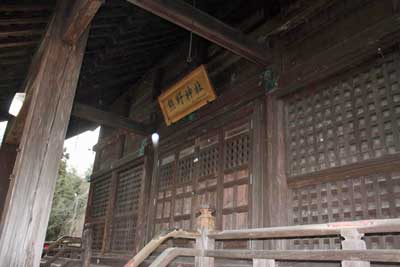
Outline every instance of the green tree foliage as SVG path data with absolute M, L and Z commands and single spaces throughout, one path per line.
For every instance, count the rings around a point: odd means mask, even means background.
M 62 160 L 61 160 L 58 174 L 59 176 L 57 180 L 49 222 L 46 237 L 48 241 L 54 240 L 63 235 L 71 235 L 76 227 L 76 221 L 83 216 L 86 207 L 88 187 L 89 187 L 87 180 L 78 176 L 75 170 L 69 171 L 67 167 L 68 154 L 64 153 Z

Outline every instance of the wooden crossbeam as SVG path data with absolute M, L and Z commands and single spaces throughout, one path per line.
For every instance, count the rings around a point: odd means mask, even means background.
M 78 103 L 75 103 L 72 111 L 72 115 L 76 117 L 98 123 L 98 124 L 116 128 L 120 128 L 125 129 L 144 135 L 150 134 L 152 129 L 151 125 L 147 125 L 142 123 L 136 122 L 125 117 L 109 112 L 105 111 L 86 105 Z
M 33 40 L 35 41 L 30 41 L 16 42 L 4 43 L 0 44 L 0 48 L 4 48 L 19 47 L 26 47 L 38 45 L 37 44 L 41 41 L 37 40 Z
M 238 55 L 258 64 L 265 66 L 270 64 L 270 57 L 267 53 L 265 48 L 254 40 L 245 35 L 241 32 L 229 26 L 209 15 L 180 0 L 126 0 L 129 2 L 146 10 L 194 33 L 233 52 Z
M 0 7 L 0 12 L 23 12 L 42 11 L 49 11 L 53 9 L 50 5 L 23 5 L 5 4 L 1 4 Z
M 12 37 L 29 36 L 33 36 L 42 35 L 44 31 L 45 30 L 39 29 L 31 29 L 29 30 L 23 30 L 5 31 L 1 31 L 0 33 L 0 37 Z
M 80 0 L 75 2 L 74 6 L 69 16 L 67 26 L 63 38 L 67 43 L 73 44 L 77 42 L 77 41 L 87 28 L 90 23 L 101 6 L 105 2 L 102 0 Z
M 28 25 L 37 24 L 46 24 L 48 21 L 48 19 L 44 17 L 35 17 L 33 18 L 25 18 L 7 19 L 0 19 L 0 25 L 19 25 L 30 24 Z

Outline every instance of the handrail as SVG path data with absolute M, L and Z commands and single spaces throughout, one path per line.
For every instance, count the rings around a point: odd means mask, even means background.
M 284 238 L 306 237 L 321 236 L 329 236 L 340 235 L 342 230 L 347 229 L 356 229 L 359 233 L 366 234 L 400 232 L 400 219 L 385 219 L 383 220 L 373 220 L 351 221 L 339 222 L 323 224 L 304 225 L 279 227 L 233 230 L 227 230 L 219 232 L 215 232 L 208 235 L 210 238 L 218 240 L 228 240 L 251 239 L 261 239 Z
M 180 229 L 172 229 L 170 230 L 162 231 L 155 237 L 128 262 L 124 267 L 137 267 L 152 253 L 164 242 L 168 239 L 172 238 L 189 239 L 195 239 L 200 237 L 200 233 L 193 231 L 187 231 Z
M 259 266 L 256 260 L 269 260 L 271 266 L 275 266 L 275 260 L 294 261 L 341 261 L 344 267 L 346 262 L 357 262 L 364 266 L 362 263 L 376 262 L 393 263 L 400 263 L 400 250 L 367 250 L 362 238 L 365 234 L 400 233 L 400 219 L 370 220 L 339 222 L 323 224 L 278 227 L 220 231 L 212 231 L 207 225 L 214 225 L 213 218 L 209 218 L 210 211 L 207 216 L 203 216 L 206 211 L 203 212 L 198 225 L 200 229 L 198 232 L 193 232 L 181 230 L 174 230 L 160 234 L 149 243 L 130 261 L 123 267 L 137 267 L 158 247 L 169 238 L 183 238 L 196 239 L 196 249 L 182 248 L 167 248 L 154 260 L 150 267 L 165 267 L 178 257 L 199 257 L 195 262 L 196 267 L 214 266 L 214 258 L 237 259 L 253 259 L 255 266 Z M 214 249 L 214 240 L 234 240 L 245 239 L 249 240 L 266 239 L 277 239 L 307 237 L 339 236 L 344 238 L 342 242 L 342 250 L 238 250 Z
M 82 267 L 89 267 L 91 259 L 92 233 L 93 230 L 91 224 L 85 224 L 83 232 L 83 238 L 67 236 L 63 236 L 58 239 L 49 246 L 45 251 L 45 256 L 49 256 L 43 266 L 51 266 L 51 264 L 61 257 L 65 256 L 65 254 L 70 252 L 74 253 L 75 252 L 81 254 L 79 259 Z M 49 255 L 49 252 L 57 252 L 52 256 Z M 75 261 L 71 257 L 68 262 Z M 78 246 L 74 246 L 75 243 Z
M 375 262 L 396 263 L 400 262 L 400 250 L 315 250 L 311 251 L 289 250 L 282 251 L 262 250 L 208 250 L 202 251 L 199 249 L 177 248 L 167 248 L 161 255 L 157 257 L 149 267 L 165 267 L 178 257 L 195 257 L 201 256 L 217 258 L 234 259 L 272 259 L 284 261 L 331 261 L 335 262 L 344 261 L 366 261 Z
M 51 266 L 52 263 L 56 261 L 65 254 L 69 252 L 81 252 L 83 251 L 82 248 L 74 247 L 65 247 L 63 248 L 57 249 L 53 249 L 53 251 L 57 251 L 57 253 L 50 259 L 44 264 L 44 267 L 48 267 Z
M 73 243 L 81 243 L 81 238 L 77 237 L 67 236 L 63 236 L 59 238 L 55 241 L 56 242 L 51 243 L 44 251 L 46 255 L 51 251 L 52 251 L 60 245 L 64 244 Z M 71 241 L 67 242 L 65 242 L 69 240 Z

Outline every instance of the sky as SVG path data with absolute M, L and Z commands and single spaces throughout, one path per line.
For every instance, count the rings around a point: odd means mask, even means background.
M 92 150 L 94 145 L 96 144 L 98 140 L 100 127 L 99 126 L 96 130 L 92 131 L 87 131 L 81 134 L 71 138 L 67 139 L 64 143 L 64 147 L 69 155 L 69 159 L 67 162 L 67 168 L 70 170 L 75 169 L 78 175 L 84 178 L 87 170 L 93 165 L 95 156 L 95 152 Z M 0 145 L 7 125 L 7 121 L 3 121 L 5 122 L 0 122 Z
M 88 131 L 74 137 L 67 139 L 64 143 L 64 147 L 69 155 L 69 159 L 67 162 L 67 168 L 70 170 L 74 168 L 79 176 L 84 177 L 85 174 L 88 168 L 92 166 L 94 161 L 95 153 L 92 149 L 95 144 L 97 143 L 99 134 L 99 126 L 96 130 L 92 131 Z
M 2 138 L 3 140 L 4 135 L 7 125 L 7 121 L 3 121 L 1 122 L 0 123 L 0 145 L 2 142 Z

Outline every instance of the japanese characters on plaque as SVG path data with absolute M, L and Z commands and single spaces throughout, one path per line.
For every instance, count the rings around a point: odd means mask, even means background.
M 158 100 L 166 122 L 168 126 L 175 122 L 179 121 L 179 120 L 210 102 L 216 99 L 216 95 L 203 64 L 181 80 L 168 89 L 161 95 L 159 96 Z

